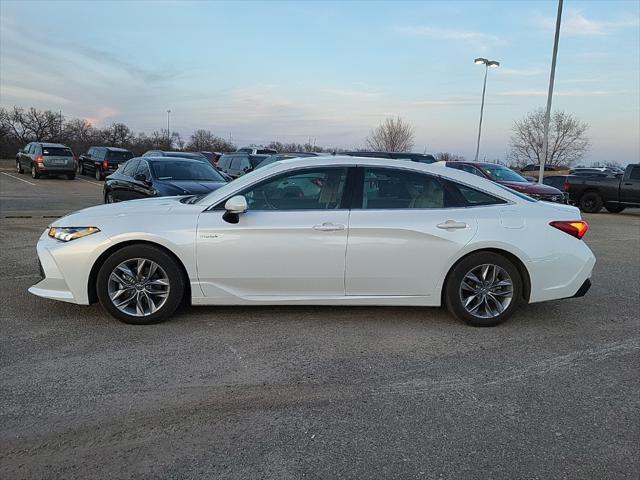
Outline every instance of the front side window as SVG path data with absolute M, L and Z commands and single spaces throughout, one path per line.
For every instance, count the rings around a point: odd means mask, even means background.
M 145 178 L 150 179 L 151 177 L 149 166 L 146 161 L 140 161 L 138 165 L 134 175 L 133 176 L 139 175 L 143 175 Z
M 640 167 L 636 166 L 634 168 L 633 166 L 630 175 L 630 179 L 633 180 L 640 180 Z
M 132 177 L 134 174 L 140 161 L 139 159 L 133 159 L 126 162 L 122 171 L 122 174 L 126 176 Z
M 249 210 L 309 210 L 336 209 L 340 208 L 348 171 L 343 168 L 324 168 L 311 170 L 292 172 L 269 181 L 260 184 L 241 193 L 246 198 Z
M 423 173 L 391 169 L 365 168 L 364 173 L 364 182 L 362 196 L 362 209 L 384 209 L 445 208 L 445 191 L 443 185 L 437 178 Z

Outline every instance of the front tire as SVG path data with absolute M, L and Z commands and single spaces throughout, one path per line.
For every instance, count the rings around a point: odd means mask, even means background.
M 176 261 L 168 254 L 159 248 L 148 245 L 131 245 L 116 251 L 102 265 L 97 276 L 97 295 L 102 305 L 112 316 L 125 323 L 139 325 L 153 324 L 167 320 L 175 311 L 182 301 L 185 287 L 183 275 Z
M 590 191 L 592 192 L 587 192 L 581 197 L 579 202 L 579 206 L 582 211 L 586 213 L 599 213 L 603 206 L 603 201 L 601 196 L 598 192 Z
M 456 318 L 476 327 L 488 327 L 497 325 L 507 320 L 517 308 L 522 298 L 522 280 L 518 269 L 510 260 L 503 256 L 492 252 L 479 252 L 467 256 L 450 270 L 445 288 L 445 303 L 450 313 Z
M 24 168 L 23 170 L 22 166 L 19 161 L 16 161 L 16 170 L 18 174 L 23 174 L 24 172 Z
M 72 174 L 67 174 L 67 179 L 70 180 L 75 180 L 76 176 L 76 174 L 74 173 L 70 173 Z
M 111 191 L 107 191 L 104 198 L 104 203 L 106 204 L 110 204 L 115 203 L 112 192 Z

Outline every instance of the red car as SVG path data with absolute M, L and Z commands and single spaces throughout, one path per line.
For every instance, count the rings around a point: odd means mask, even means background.
M 481 162 L 447 162 L 446 166 L 477 175 L 503 185 L 519 192 L 540 200 L 562 203 L 567 203 L 567 195 L 556 188 L 547 185 L 530 182 L 520 174 L 509 168 L 498 164 Z

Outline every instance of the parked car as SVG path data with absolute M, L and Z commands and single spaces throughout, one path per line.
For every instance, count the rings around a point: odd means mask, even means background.
M 342 155 L 373 158 L 386 158 L 408 160 L 423 163 L 432 163 L 436 162 L 436 158 L 429 154 L 422 154 L 410 152 L 393 152 L 371 151 L 353 151 L 349 152 L 344 152 L 339 154 Z
M 537 164 L 528 164 L 519 171 L 524 172 L 534 172 L 532 171 L 539 172 L 541 167 Z M 544 171 L 556 171 L 559 169 L 557 168 L 549 165 L 545 165 L 544 167 Z
M 205 162 L 210 163 L 209 159 L 203 154 L 199 152 L 180 152 L 155 150 L 151 150 L 144 153 L 141 157 L 160 157 L 183 158 L 187 158 L 191 159 Z
M 217 166 L 217 162 L 221 156 L 223 154 L 218 152 L 200 151 L 202 152 L 197 152 L 199 153 L 207 158 L 212 165 L 213 167 Z
M 544 184 L 555 188 L 561 191 L 565 192 L 565 185 L 568 175 L 555 175 L 553 176 L 544 176 L 543 181 Z
M 303 152 L 305 153 L 291 153 L 272 155 L 267 157 L 258 164 L 256 166 L 254 169 L 261 168 L 265 166 L 281 160 L 295 158 L 304 158 L 313 156 L 317 156 L 317 154 Z
M 237 178 L 253 170 L 265 159 L 271 155 L 253 155 L 242 152 L 234 152 L 222 155 L 218 162 L 218 167 L 220 171 L 226 174 L 233 179 Z
M 122 201 L 152 197 L 175 196 L 208 193 L 226 184 L 226 180 L 220 175 L 218 171 L 206 162 L 183 158 L 177 158 L 167 161 L 165 157 L 139 157 L 130 160 L 120 166 L 116 172 L 107 177 L 103 189 L 103 198 L 105 203 L 113 203 Z
M 244 147 L 239 149 L 235 152 L 241 153 L 245 153 L 251 155 L 269 155 L 278 154 L 277 150 L 271 149 L 264 147 Z
M 568 177 L 565 188 L 573 202 L 583 211 L 587 213 L 598 213 L 604 206 L 610 213 L 619 213 L 628 207 L 640 207 L 640 164 L 631 164 L 626 167 L 623 175 L 591 176 L 586 177 L 573 175 Z
M 56 143 L 34 142 L 28 144 L 16 154 L 16 167 L 17 173 L 23 174 L 25 170 L 29 170 L 33 179 L 37 179 L 43 175 L 64 175 L 70 180 L 75 179 L 76 171 L 76 160 L 72 151 L 68 146 Z
M 591 174 L 611 175 L 620 174 L 624 174 L 624 169 L 616 167 L 577 167 L 569 170 L 570 174 L 577 175 L 581 175 L 585 176 Z
M 534 198 L 541 200 L 562 203 L 567 203 L 567 196 L 561 191 L 553 187 L 530 182 L 520 174 L 507 167 L 497 164 L 482 162 L 464 162 L 457 161 L 453 162 L 447 162 L 446 166 L 473 174 L 493 181 Z
M 91 175 L 95 176 L 96 180 L 104 180 L 105 176 L 110 174 L 117 170 L 119 165 L 134 157 L 133 153 L 125 149 L 113 147 L 90 147 L 88 151 L 79 157 L 79 170 L 81 175 Z
M 146 324 L 167 320 L 184 300 L 201 305 L 377 305 L 446 306 L 455 317 L 475 326 L 493 326 L 507 319 L 522 304 L 582 296 L 588 291 L 595 258 L 582 239 L 588 228 L 576 207 L 540 202 L 490 181 L 451 168 L 408 161 L 389 162 L 385 159 L 339 156 L 286 160 L 261 168 L 206 195 L 169 198 L 154 198 L 88 208 L 55 220 L 36 246 L 44 277 L 28 291 L 42 297 L 85 305 L 98 301 L 116 318 L 127 323 Z M 148 162 L 144 158 L 129 161 L 125 166 Z M 156 166 L 172 164 L 159 160 Z

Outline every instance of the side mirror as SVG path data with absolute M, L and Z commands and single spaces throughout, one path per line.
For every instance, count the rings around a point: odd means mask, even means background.
M 227 200 L 225 204 L 225 212 L 222 218 L 229 223 L 236 224 L 239 222 L 239 214 L 246 213 L 248 206 L 245 197 L 241 195 L 237 195 Z
M 149 184 L 150 182 L 148 178 L 143 174 L 137 174 L 132 178 L 137 181 L 145 184 Z

